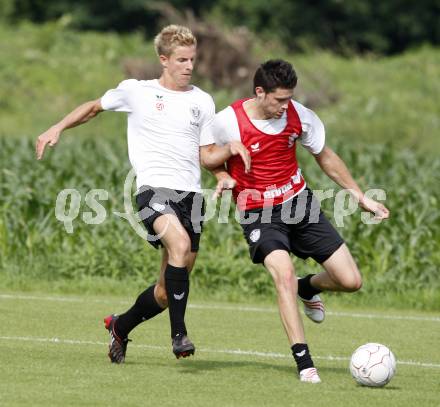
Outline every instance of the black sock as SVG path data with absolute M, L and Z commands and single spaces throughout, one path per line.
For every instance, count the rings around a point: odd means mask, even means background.
M 295 344 L 291 347 L 293 356 L 296 362 L 298 370 L 300 373 L 303 369 L 310 368 L 314 367 L 314 365 L 309 352 L 308 345 L 303 343 L 298 343 L 296 344 Z
M 165 308 L 160 307 L 154 296 L 155 283 L 139 295 L 134 305 L 126 312 L 120 315 L 115 326 L 116 334 L 123 338 L 127 337 L 130 331 L 142 322 L 152 318 L 162 312 Z
M 298 281 L 298 295 L 302 298 L 306 300 L 310 300 L 313 296 L 322 292 L 321 290 L 317 289 L 312 286 L 310 281 L 314 274 L 310 274 L 302 278 L 301 277 Z
M 165 281 L 168 303 L 171 327 L 171 336 L 174 337 L 178 334 L 187 335 L 184 319 L 189 290 L 189 275 L 186 267 L 175 267 L 169 264 L 167 264 L 165 271 Z

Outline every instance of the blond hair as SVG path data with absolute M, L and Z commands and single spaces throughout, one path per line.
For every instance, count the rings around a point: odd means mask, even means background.
M 177 46 L 197 46 L 197 41 L 190 29 L 184 26 L 176 25 L 168 25 L 161 30 L 159 34 L 157 34 L 154 40 L 154 44 L 155 50 L 158 56 L 163 55 L 169 57 Z

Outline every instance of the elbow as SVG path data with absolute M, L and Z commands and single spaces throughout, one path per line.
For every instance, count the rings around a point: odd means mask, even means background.
M 207 159 L 206 155 L 202 153 L 201 155 L 200 153 L 200 165 L 205 168 L 208 169 L 209 169 L 209 164 L 210 164 L 208 159 Z
M 214 150 L 213 145 L 208 145 L 210 146 L 203 146 L 200 150 L 200 165 L 208 170 L 211 170 L 217 167 L 215 164 Z
M 200 163 L 202 167 L 210 171 L 218 167 L 218 164 L 217 166 L 211 161 L 206 157 L 203 157 L 203 155 L 200 159 Z

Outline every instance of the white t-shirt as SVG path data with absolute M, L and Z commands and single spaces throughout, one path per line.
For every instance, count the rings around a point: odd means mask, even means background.
M 169 188 L 177 190 L 201 192 L 199 146 L 213 144 L 212 124 L 215 116 L 215 105 L 211 96 L 194 85 L 190 91 L 175 91 L 165 88 L 159 84 L 158 80 L 139 81 L 134 79 L 129 79 L 121 82 L 116 89 L 108 90 L 101 99 L 102 109 L 128 113 L 128 126 L 127 131 L 129 159 L 136 173 L 137 189 L 144 185 Z
M 303 146 L 313 154 L 319 154 L 325 146 L 325 131 L 323 123 L 315 113 L 298 102 L 292 100 L 293 105 L 299 116 L 302 126 L 302 133 L 299 140 Z M 213 128 L 214 137 L 216 144 L 223 145 L 235 140 L 240 140 L 240 133 L 236 115 L 232 107 L 228 106 L 217 114 L 214 121 Z M 278 134 L 282 132 L 287 124 L 287 115 L 285 112 L 282 117 L 278 119 L 258 120 L 251 120 L 254 125 L 261 131 L 267 134 Z

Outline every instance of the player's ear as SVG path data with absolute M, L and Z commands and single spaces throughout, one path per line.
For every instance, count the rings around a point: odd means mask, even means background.
M 265 92 L 263 88 L 259 86 L 258 85 L 255 89 L 255 93 L 257 97 L 257 99 L 264 99 L 265 95 Z
M 168 62 L 169 58 L 167 56 L 163 55 L 159 55 L 159 60 L 163 68 L 167 68 L 168 64 Z

